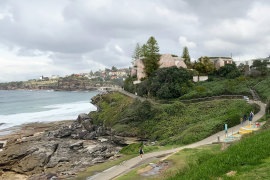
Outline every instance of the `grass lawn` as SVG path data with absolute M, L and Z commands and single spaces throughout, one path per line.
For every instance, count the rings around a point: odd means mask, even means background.
M 97 173 L 101 172 L 109 168 L 119 164 L 122 162 L 132 158 L 136 156 L 137 155 L 125 155 L 115 160 L 110 161 L 103 163 L 92 166 L 88 168 L 84 171 L 79 173 L 73 180 L 85 180 L 87 177 L 92 176 Z
M 173 177 L 169 178 L 170 180 L 187 179 L 245 179 L 269 179 L 270 171 L 270 143 L 268 143 L 270 138 L 270 131 L 269 120 L 266 125 L 259 131 L 252 134 L 248 135 L 240 141 L 229 147 L 226 151 L 210 156 L 204 161 L 197 164 L 191 165 L 188 171 L 180 172 Z M 231 176 L 226 175 L 230 172 L 235 172 L 235 175 Z
M 148 177 L 144 177 L 138 174 L 137 171 L 149 165 L 147 164 L 148 165 L 143 165 L 120 177 L 116 179 L 119 180 L 143 180 L 145 179 L 162 180 L 172 176 L 176 174 L 180 171 L 184 171 L 188 168 L 190 164 L 196 164 L 198 160 L 199 161 L 202 161 L 205 157 L 210 156 L 219 152 L 220 152 L 220 145 L 205 145 L 207 146 L 202 146 L 197 148 L 191 149 L 184 149 L 176 153 L 169 157 L 166 161 L 169 161 L 171 165 L 170 166 L 166 171 L 161 174 L 156 175 L 158 176 Z M 157 163 L 157 161 L 156 161 L 152 163 Z

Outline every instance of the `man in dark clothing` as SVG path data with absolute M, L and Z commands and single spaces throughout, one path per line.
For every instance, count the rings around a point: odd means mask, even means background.
M 142 159 L 143 151 L 142 147 L 141 146 L 139 151 L 141 159 Z
M 244 123 L 247 119 L 247 116 L 246 113 L 243 117 Z

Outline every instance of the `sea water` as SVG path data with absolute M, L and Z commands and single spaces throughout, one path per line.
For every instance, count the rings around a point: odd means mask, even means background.
M 37 122 L 47 122 L 65 120 L 72 120 L 77 118 L 78 114 L 83 113 L 88 113 L 91 111 L 95 111 L 96 107 L 91 103 L 91 98 L 99 93 L 98 91 L 81 92 L 81 91 L 76 92 L 72 91 L 62 91 L 42 90 L 38 91 L 24 90 L 0 90 L 0 130 L 28 123 Z

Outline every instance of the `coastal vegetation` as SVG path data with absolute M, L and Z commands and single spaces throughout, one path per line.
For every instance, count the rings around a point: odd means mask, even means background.
M 170 180 L 179 179 L 220 179 L 218 178 L 225 179 L 269 179 L 270 175 L 269 172 L 270 144 L 267 143 L 270 137 L 270 128 L 268 121 L 262 130 L 251 135 L 248 135 L 244 138 L 228 148 L 228 150 L 218 153 L 219 154 L 209 156 L 202 161 L 199 161 L 195 164 L 190 164 L 188 169 L 184 171 L 180 171 L 175 177 L 169 178 Z M 227 175 L 231 172 L 233 172 L 232 176 Z
M 144 101 L 134 100 L 126 96 L 119 93 L 110 93 L 103 96 L 101 100 L 97 102 L 97 105 L 101 111 L 91 113 L 90 115 L 96 124 L 112 127 L 117 133 L 126 136 L 136 136 L 149 139 L 153 141 L 158 141 L 160 145 L 171 144 L 187 144 L 201 140 L 219 131 L 224 129 L 224 124 L 227 123 L 229 127 L 239 124 L 240 117 L 250 112 L 251 110 L 256 111 L 256 106 L 248 105 L 244 100 L 216 100 L 208 102 L 202 102 L 194 104 L 185 105 L 180 102 L 175 102 L 172 104 L 152 104 L 148 101 Z
M 190 91 L 184 95 L 178 98 L 181 99 L 191 99 L 196 98 L 207 97 L 223 95 L 243 95 L 247 96 L 252 97 L 249 87 L 252 87 L 262 80 L 262 78 L 261 78 L 240 77 L 233 79 L 228 79 L 212 78 L 207 81 L 200 82 L 196 83 Z
M 181 96 L 188 92 L 189 90 L 193 85 L 191 81 L 192 79 L 192 72 L 184 68 L 171 67 L 169 68 L 163 68 L 159 69 L 152 74 L 151 75 L 148 79 L 144 80 L 140 85 L 136 86 L 134 86 L 134 90 L 132 91 L 136 91 L 140 96 L 146 96 L 150 94 L 155 97 L 157 97 L 161 99 L 167 99 L 176 98 Z
M 269 102 L 270 98 L 270 77 L 268 77 L 270 76 L 266 77 L 262 79 L 256 84 L 254 88 L 262 100 L 262 101 L 267 102 Z

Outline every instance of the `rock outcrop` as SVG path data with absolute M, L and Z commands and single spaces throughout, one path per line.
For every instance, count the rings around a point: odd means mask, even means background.
M 0 171 L 9 171 L 32 176 L 34 177 L 53 177 L 50 175 L 59 176 L 64 174 L 62 173 L 72 174 L 80 169 L 88 167 L 96 163 L 100 163 L 118 156 L 118 153 L 121 146 L 126 144 L 124 139 L 119 137 L 115 136 L 113 131 L 109 128 L 93 125 L 92 119 L 86 114 L 80 114 L 77 119 L 69 126 L 61 126 L 58 130 L 45 132 L 36 136 L 31 136 L 26 138 L 20 143 L 15 140 L 9 140 L 8 144 L 4 147 L 4 151 L 0 152 Z M 102 135 L 103 140 L 102 142 L 98 140 Z M 37 176 L 38 173 L 41 176 Z

